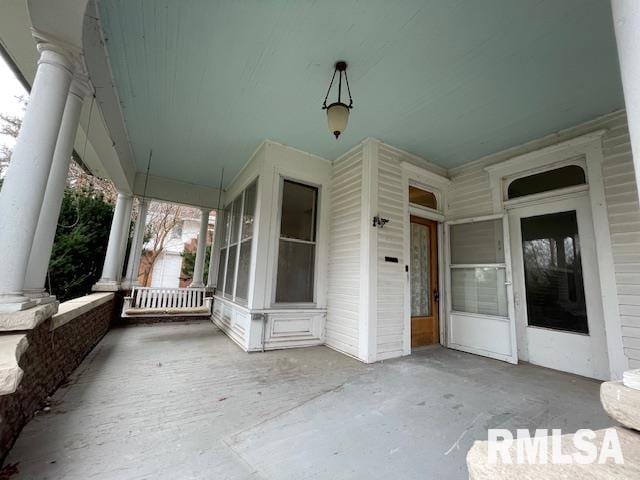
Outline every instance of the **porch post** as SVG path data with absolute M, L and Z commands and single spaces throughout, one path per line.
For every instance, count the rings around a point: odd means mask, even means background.
M 117 281 L 120 286 L 123 279 L 124 264 L 129 236 L 133 202 L 133 197 L 130 195 L 125 198 L 125 211 L 121 233 L 119 250 L 118 255 Z
M 210 210 L 205 209 L 201 209 L 201 214 L 200 229 L 197 244 L 196 258 L 195 261 L 193 277 L 190 287 L 195 288 L 205 287 L 203 281 L 206 250 L 207 238 L 208 222 Z
M 29 101 L 8 170 L 0 195 L 0 216 L 2 223 L 0 230 L 0 250 L 2 257 L 0 264 L 0 312 L 19 311 L 33 306 L 34 302 L 22 294 L 29 257 L 41 210 L 53 157 L 73 71 L 72 60 L 64 51 L 50 44 L 39 43 L 40 58 Z
M 635 168 L 636 185 L 640 196 L 640 56 L 640 3 L 636 0 L 612 0 L 612 9 L 624 95 L 634 164 Z
M 119 289 L 119 277 L 118 270 L 122 265 L 121 253 L 122 251 L 122 239 L 129 225 L 125 225 L 130 216 L 132 196 L 131 195 L 120 192 L 117 197 L 107 248 L 102 275 L 99 281 L 94 285 L 93 290 L 98 291 L 114 291 Z
M 50 173 L 47 183 L 43 202 L 27 266 L 24 293 L 38 304 L 55 301 L 55 297 L 48 294 L 45 288 L 45 283 L 59 216 L 63 199 L 74 142 L 84 98 L 90 89 L 87 79 L 73 79 L 68 95 L 56 144 Z
M 138 279 L 138 275 L 141 258 L 142 249 L 144 240 L 144 235 L 146 223 L 146 217 L 149 201 L 145 198 L 141 198 L 139 201 L 139 211 L 130 250 L 125 278 L 121 287 L 128 289 L 139 284 Z
M 207 283 L 207 288 L 211 290 L 216 287 L 217 279 L 217 260 L 219 256 L 218 249 L 219 251 L 219 244 L 218 223 L 220 215 L 216 209 L 214 230 L 213 234 L 212 245 L 210 256 Z

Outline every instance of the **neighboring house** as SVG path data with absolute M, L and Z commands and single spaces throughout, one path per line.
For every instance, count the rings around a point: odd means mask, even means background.
M 187 209 L 184 213 L 184 217 L 170 232 L 163 249 L 154 262 L 148 284 L 152 287 L 167 288 L 187 287 L 191 282 L 191 278 L 182 276 L 183 252 L 188 251 L 196 251 L 197 242 L 200 225 L 200 221 L 191 209 Z M 209 221 L 207 244 L 211 243 L 215 226 L 215 215 L 211 215 Z M 145 248 L 153 244 L 153 239 L 149 239 L 145 244 Z M 142 270 L 145 265 L 140 265 Z

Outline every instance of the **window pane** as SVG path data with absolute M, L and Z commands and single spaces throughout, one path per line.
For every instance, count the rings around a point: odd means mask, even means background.
M 278 262 L 278 267 L 276 293 L 276 302 L 313 302 L 314 282 L 315 245 L 312 244 L 293 242 L 285 240 L 280 240 Z
M 234 201 L 232 205 L 231 222 L 230 244 L 238 243 L 240 221 L 241 219 L 242 195 L 239 195 Z
M 225 294 L 229 296 L 233 296 L 233 292 L 235 269 L 236 257 L 237 249 L 237 245 L 229 247 L 229 258 L 227 264 L 227 268 L 225 286 Z
M 238 270 L 236 290 L 236 298 L 247 300 L 248 289 L 251 258 L 251 252 L 252 240 L 247 240 L 241 243 Z
M 450 229 L 451 264 L 473 264 L 504 263 L 503 234 L 502 219 L 497 219 L 493 220 L 452 225 Z
M 452 309 L 455 311 L 507 317 L 508 315 L 504 268 L 459 268 L 451 269 L 452 303 Z
M 432 192 L 426 191 L 416 187 L 409 186 L 409 203 L 420 205 L 432 209 L 437 210 L 437 201 L 435 196 Z
M 586 178 L 584 170 L 580 166 L 574 165 L 570 165 L 563 167 L 543 172 L 517 179 L 509 184 L 508 189 L 507 198 L 511 199 L 568 187 L 586 184 Z
M 429 316 L 431 312 L 430 291 L 431 291 L 430 280 L 429 255 L 430 249 L 429 243 L 430 239 L 429 226 L 415 223 L 410 223 L 411 235 L 410 241 L 411 281 L 411 316 Z
M 256 202 L 256 185 L 255 181 L 251 186 L 249 186 L 245 192 L 242 230 L 241 235 L 241 241 L 251 237 L 252 237 Z
M 529 325 L 583 333 L 589 333 L 581 263 L 580 242 L 575 211 L 570 211 L 521 219 L 528 323 Z
M 289 181 L 284 181 L 282 200 L 281 231 L 281 237 L 310 241 L 315 241 L 315 217 L 317 190 L 316 188 Z
M 220 250 L 219 270 L 218 271 L 216 289 L 217 287 L 217 291 L 222 292 L 223 286 L 225 275 L 225 270 L 226 252 L 227 252 L 226 248 Z

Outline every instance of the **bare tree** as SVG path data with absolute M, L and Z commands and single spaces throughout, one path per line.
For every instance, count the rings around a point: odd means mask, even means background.
M 81 160 L 74 155 L 73 159 L 70 164 L 67 182 L 68 187 L 75 190 L 82 190 L 94 193 L 101 193 L 106 201 L 113 204 L 116 201 L 117 191 L 113 183 L 109 180 L 100 178 L 93 175 L 81 164 Z M 17 138 L 19 132 L 22 125 L 22 117 L 0 113 L 0 135 Z M 10 148 L 5 145 L 0 145 L 0 186 L 9 164 L 12 152 Z M 26 97 L 17 95 L 16 99 L 22 104 L 23 110 L 26 109 L 27 101 Z
M 148 211 L 145 229 L 145 245 L 139 271 L 139 277 L 140 283 L 144 286 L 149 286 L 152 270 L 156 261 L 165 248 L 170 234 L 182 221 L 185 214 L 185 208 L 179 205 L 159 202 L 151 202 Z

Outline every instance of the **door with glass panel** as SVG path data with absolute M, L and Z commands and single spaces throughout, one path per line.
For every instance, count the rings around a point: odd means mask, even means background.
M 588 196 L 582 196 L 514 208 L 510 212 L 514 275 L 514 288 L 517 332 L 520 359 L 542 366 L 590 377 L 604 379 L 608 377 L 608 364 L 605 333 L 593 226 Z
M 507 218 L 501 215 L 450 222 L 446 223 L 447 253 L 447 283 L 449 288 L 447 298 L 447 347 L 516 363 L 517 356 L 511 282 L 511 273 Z
M 437 222 L 415 216 L 411 216 L 410 231 L 410 258 L 411 322 L 411 347 L 419 347 L 439 343 L 439 319 L 438 264 L 437 241 Z

